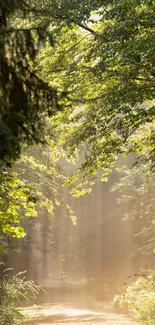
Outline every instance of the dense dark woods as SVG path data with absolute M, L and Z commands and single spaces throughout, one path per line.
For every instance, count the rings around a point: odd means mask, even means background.
M 155 276 L 154 271 L 155 235 L 154 204 L 155 168 L 155 2 L 147 0 L 90 1 L 62 0 L 19 0 L 8 1 L 0 0 L 0 258 L 1 262 L 0 273 L 0 322 L 4 325 L 20 324 L 21 315 L 16 308 L 19 297 L 31 300 L 39 294 L 38 300 L 51 302 L 61 299 L 68 301 L 75 298 L 94 302 L 98 301 L 106 303 L 112 301 L 116 310 L 129 311 L 140 321 L 147 325 L 155 324 Z M 48 290 L 46 297 L 36 284 Z M 13 271 L 4 271 L 9 267 Z M 16 285 L 17 293 L 13 294 Z
M 37 55 L 39 47 L 47 40 L 51 43 L 52 41 L 48 32 L 48 27 L 49 23 L 47 18 L 45 22 L 41 14 L 41 8 L 34 4 L 27 1 L 1 1 L 1 17 L 0 21 L 1 37 L 1 42 L 0 59 L 1 67 L 0 71 L 1 75 L 1 138 L 0 155 L 3 160 L 9 164 L 11 159 L 16 159 L 20 152 L 22 142 L 25 141 L 29 144 L 35 142 L 43 141 L 42 130 L 43 119 L 47 115 L 51 115 L 55 110 L 59 108 L 57 98 L 57 91 L 54 87 L 50 87 L 45 81 L 38 76 L 35 70 L 35 59 Z

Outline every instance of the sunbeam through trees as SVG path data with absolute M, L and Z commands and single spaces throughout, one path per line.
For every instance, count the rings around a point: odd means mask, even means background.
M 93 0 L 12 0 L 0 0 L 0 264 L 0 321 L 4 325 L 32 324 L 84 323 L 112 325 L 117 324 L 134 324 L 153 325 L 155 321 L 155 217 L 154 182 L 155 176 L 155 2 L 150 0 Z

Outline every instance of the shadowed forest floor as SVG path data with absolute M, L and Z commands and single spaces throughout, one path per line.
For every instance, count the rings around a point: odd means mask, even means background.
M 29 318 L 25 321 L 24 325 L 49 325 L 53 324 L 57 325 L 62 324 L 77 325 L 75 324 L 84 325 L 102 325 L 100 324 L 107 325 L 138 325 L 138 323 L 130 319 L 124 314 L 118 314 L 111 312 L 108 308 L 100 307 L 88 307 L 84 308 L 79 305 L 71 304 L 63 304 L 43 304 L 39 307 L 35 306 L 28 307 L 24 309 L 24 314 Z

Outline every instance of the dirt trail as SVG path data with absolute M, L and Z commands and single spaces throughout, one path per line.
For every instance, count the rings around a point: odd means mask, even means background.
M 24 310 L 24 314 L 32 319 L 27 320 L 24 325 L 60 325 L 64 324 L 73 325 L 102 325 L 100 324 L 107 325 L 139 325 L 135 321 L 131 320 L 125 315 L 113 313 L 107 310 L 102 311 L 102 308 L 83 308 L 76 306 L 72 304 L 44 304 L 39 308 L 36 306 L 29 307 Z

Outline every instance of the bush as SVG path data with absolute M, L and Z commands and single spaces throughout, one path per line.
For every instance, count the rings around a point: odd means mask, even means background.
M 36 298 L 36 297 L 39 292 L 41 288 L 34 283 L 34 281 L 26 281 L 26 278 L 25 273 L 27 272 L 21 272 L 16 275 L 11 275 L 11 270 L 13 269 L 7 269 L 2 272 L 2 274 L 0 278 L 0 324 L 3 325 L 18 325 L 21 323 L 23 316 L 19 309 L 17 307 L 22 300 L 28 300 L 32 298 Z
M 137 277 L 137 280 L 133 282 L 128 286 L 126 291 L 125 294 L 123 294 L 114 298 L 114 305 L 115 309 L 117 307 L 120 311 L 124 308 L 128 309 L 135 317 L 138 320 L 147 325 L 155 324 L 155 275 L 153 271 L 145 271 L 138 275 L 134 275 Z

